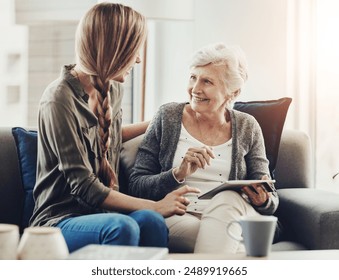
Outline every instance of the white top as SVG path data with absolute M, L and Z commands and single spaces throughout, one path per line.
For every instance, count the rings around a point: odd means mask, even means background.
M 197 197 L 204 193 L 205 193 L 216 187 L 229 179 L 232 155 L 232 138 L 226 142 L 226 143 L 212 147 L 215 158 L 210 160 L 210 165 L 206 165 L 204 169 L 199 169 L 190 176 L 186 177 L 184 184 L 190 186 L 199 188 L 202 192 L 199 194 L 190 194 L 186 195 L 191 202 L 188 208 L 189 212 L 201 213 L 209 202 L 209 200 L 199 200 Z M 191 135 L 188 132 L 182 124 L 181 127 L 181 132 L 174 158 L 173 166 L 180 166 L 181 162 L 189 148 L 206 146 L 205 144 L 196 139 Z

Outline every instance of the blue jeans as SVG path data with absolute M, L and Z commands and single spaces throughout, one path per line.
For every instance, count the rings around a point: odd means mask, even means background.
M 66 241 L 69 251 L 72 252 L 86 245 L 93 244 L 123 245 L 134 246 L 168 247 L 168 230 L 163 217 L 159 213 L 149 210 L 138 210 L 127 215 L 118 213 L 109 213 L 93 214 L 67 218 L 55 225 L 60 228 Z

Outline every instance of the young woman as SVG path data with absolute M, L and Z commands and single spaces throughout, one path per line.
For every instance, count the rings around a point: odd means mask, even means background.
M 168 231 L 163 217 L 185 213 L 187 200 L 182 200 L 182 195 L 196 189 L 184 187 L 170 194 L 159 202 L 131 197 L 118 192 L 118 179 L 119 154 L 122 142 L 143 133 L 147 126 L 147 122 L 122 128 L 121 118 L 122 84 L 136 62 L 140 63 L 139 51 L 145 40 L 147 31 L 145 18 L 131 8 L 119 4 L 103 3 L 96 5 L 87 12 L 79 23 L 76 34 L 76 65 L 64 66 L 60 77 L 48 86 L 40 101 L 38 121 L 38 152 L 37 181 L 34 189 L 35 207 L 30 226 L 60 226 L 70 252 L 89 244 L 133 245 L 165 247 L 168 241 Z

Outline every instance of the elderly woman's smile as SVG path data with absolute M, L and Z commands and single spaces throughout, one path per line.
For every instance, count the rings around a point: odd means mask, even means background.
M 199 102 L 205 102 L 210 100 L 211 99 L 202 98 L 192 95 L 192 101 L 197 102 L 201 103 Z

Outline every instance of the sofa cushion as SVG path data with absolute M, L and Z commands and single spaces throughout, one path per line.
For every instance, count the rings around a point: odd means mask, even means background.
M 280 141 L 283 128 L 288 110 L 289 107 L 292 100 L 291 98 L 286 97 L 281 99 L 273 100 L 260 101 L 240 102 L 235 102 L 233 109 L 240 111 L 250 114 L 255 117 L 262 129 L 263 135 L 265 141 L 266 155 L 269 161 L 269 168 L 271 173 L 271 177 L 274 178 L 274 173 L 278 156 Z
M 14 137 L 17 145 L 17 150 L 19 159 L 21 176 L 25 195 L 22 223 L 23 228 L 27 227 L 34 208 L 34 203 L 33 194 L 32 194 L 36 179 L 37 152 L 37 132 L 29 130 L 19 127 L 13 127 L 12 132 Z
M 144 136 L 144 134 L 143 134 L 130 140 L 123 143 L 122 149 L 120 155 L 120 164 L 119 179 L 119 183 L 120 191 L 124 193 L 128 193 L 128 181 L 129 177 L 131 174 L 134 164 L 138 150 L 138 148 L 142 141 Z

